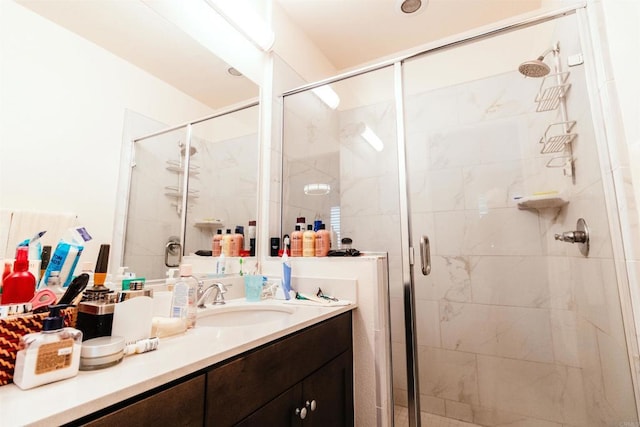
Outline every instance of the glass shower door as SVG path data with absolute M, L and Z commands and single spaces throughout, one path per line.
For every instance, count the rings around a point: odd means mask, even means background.
M 567 56 L 581 51 L 575 15 L 406 61 L 403 70 L 409 218 L 412 242 L 416 253 L 413 271 L 419 398 L 423 425 L 436 425 L 440 417 L 481 425 L 573 426 L 638 425 L 598 156 L 586 85 L 584 64 L 570 68 L 571 88 L 566 97 L 567 109 L 578 137 L 572 145 L 575 168 L 554 167 L 556 155 L 541 154 L 539 140 L 549 125 L 563 120 L 558 109 L 537 113 L 535 100 L 542 79 L 525 78 L 517 72 L 517 64 L 536 57 L 558 41 L 564 70 Z M 575 229 L 577 218 L 584 218 L 593 232 L 589 257 L 584 257 L 576 246 L 555 240 L 553 234 Z M 538 194 L 560 195 L 570 202 L 560 207 L 527 208 L 518 204 L 526 197 Z M 430 242 L 431 274 L 423 275 L 420 268 L 419 243 L 424 235 Z M 396 382 L 396 402 L 400 399 L 402 383 Z M 394 341 L 395 355 L 401 352 Z

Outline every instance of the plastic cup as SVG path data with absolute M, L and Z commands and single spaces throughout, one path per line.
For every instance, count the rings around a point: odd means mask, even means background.
M 245 289 L 245 293 L 246 301 L 251 302 L 257 302 L 261 300 L 261 295 L 263 287 L 264 280 L 263 276 L 259 275 L 245 275 L 244 278 Z

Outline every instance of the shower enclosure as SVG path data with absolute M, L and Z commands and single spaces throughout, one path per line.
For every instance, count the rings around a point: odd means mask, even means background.
M 342 100 L 336 110 L 324 105 L 309 85 L 283 95 L 283 234 L 291 232 L 297 216 L 320 218 L 363 251 L 388 252 L 395 410 L 396 425 L 459 425 L 572 426 L 638 425 L 637 409 L 627 339 L 630 335 L 617 280 L 601 164 L 592 105 L 596 105 L 586 83 L 593 60 L 588 42 L 580 38 L 581 11 L 571 11 L 431 49 L 414 56 L 320 83 L 331 87 Z M 586 257 L 575 244 L 557 240 L 554 235 L 576 230 L 577 219 L 584 218 L 590 230 L 590 250 Z M 517 71 L 520 64 L 550 50 L 558 50 L 542 60 L 549 65 L 548 78 L 525 77 Z M 333 194 L 306 196 L 302 189 L 312 183 L 328 183 Z M 540 107 L 548 88 L 558 93 L 548 109 Z

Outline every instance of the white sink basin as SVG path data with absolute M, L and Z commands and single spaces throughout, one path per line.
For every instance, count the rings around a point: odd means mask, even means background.
M 241 327 L 278 321 L 286 319 L 295 312 L 295 308 L 276 305 L 269 305 L 253 304 L 255 305 L 227 306 L 213 308 L 201 313 L 197 318 L 196 327 L 201 326 L 230 327 Z

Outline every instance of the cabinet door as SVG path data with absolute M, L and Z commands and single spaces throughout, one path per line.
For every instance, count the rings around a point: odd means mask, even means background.
M 299 427 L 303 425 L 299 414 L 296 414 L 296 409 L 300 409 L 304 406 L 300 405 L 302 393 L 302 384 L 297 384 L 264 406 L 236 425 L 238 427 L 262 427 L 267 426 L 290 427 Z
M 83 425 L 94 427 L 132 426 L 202 426 L 204 414 L 205 376 L 201 375 L 157 393 Z
M 347 351 L 324 366 L 306 379 L 303 383 L 302 405 L 306 404 L 308 413 L 304 421 L 305 426 L 327 427 L 348 427 L 354 425 L 352 351 Z

